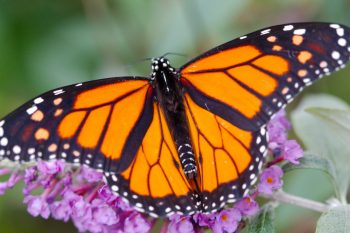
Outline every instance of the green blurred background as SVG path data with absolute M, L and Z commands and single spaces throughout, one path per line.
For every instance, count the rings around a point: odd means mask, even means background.
M 141 59 L 162 55 L 167 52 L 185 53 L 188 57 L 170 57 L 174 66 L 179 67 L 190 58 L 215 46 L 232 39 L 263 27 L 290 22 L 305 21 L 329 21 L 350 25 L 350 0 L 331 1 L 327 0 L 233 0 L 222 1 L 200 0 L 193 1 L 185 0 L 172 1 L 168 0 L 138 0 L 126 1 L 84 0 L 80 1 L 64 0 L 57 1 L 35 0 L 30 1 L 10 0 L 0 0 L 0 118 L 29 99 L 45 91 L 64 85 L 105 77 L 127 75 L 147 75 L 150 71 L 149 62 Z M 26 211 L 22 201 L 21 189 L 18 187 L 7 192 L 5 196 L 0 197 L 0 232 L 10 233 L 15 232 L 76 232 L 72 224 L 52 220 L 48 221 L 31 217 Z M 323 201 L 332 194 L 329 182 L 322 173 L 307 171 L 296 171 L 285 176 L 285 190 L 290 193 L 317 200 Z M 315 222 L 318 217 L 317 213 L 281 204 L 276 213 L 276 225 L 279 232 L 314 232 Z M 350 102 L 350 67 L 347 68 L 317 83 L 300 96 L 288 110 L 292 109 L 301 97 L 309 92 L 330 93 Z

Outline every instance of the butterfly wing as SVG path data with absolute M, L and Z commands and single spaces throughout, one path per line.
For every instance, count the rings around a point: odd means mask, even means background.
M 293 24 L 275 26 L 257 31 L 224 44 L 212 49 L 189 62 L 180 69 L 181 76 L 180 81 L 195 103 L 203 108 L 212 112 L 242 129 L 250 131 L 256 131 L 270 119 L 272 115 L 288 103 L 306 86 L 323 76 L 343 67 L 350 57 L 350 29 L 343 25 L 323 23 L 297 23 Z
M 183 172 L 177 151 L 163 113 L 158 103 L 154 102 L 153 120 L 143 139 L 136 156 L 131 165 L 127 170 L 120 174 L 106 174 L 107 181 L 112 190 L 117 193 L 141 212 L 146 212 L 155 217 L 171 215 L 175 212 L 181 214 L 192 214 L 198 211 L 198 207 L 196 204 L 196 196 L 193 191 L 193 184 L 190 184 Z
M 197 105 L 189 94 L 185 94 L 185 101 L 186 113 L 189 123 L 191 136 L 199 173 L 198 177 L 200 186 L 202 204 L 204 212 L 212 212 L 223 207 L 226 203 L 235 202 L 248 193 L 249 187 L 257 181 L 258 174 L 263 165 L 264 158 L 267 153 L 266 129 L 263 126 L 259 131 L 253 132 L 243 130 L 233 125 L 221 117 Z
M 88 166 L 106 171 L 120 172 L 128 168 L 135 155 L 143 137 L 151 122 L 153 114 L 153 90 L 147 78 L 137 77 L 123 77 L 98 80 L 65 87 L 48 92 L 28 102 L 0 121 L 0 157 L 5 157 L 15 161 L 30 161 L 40 159 L 46 160 L 63 159 L 69 162 L 88 165 Z
M 180 81 L 185 91 L 184 96 L 191 137 L 199 170 L 200 189 L 202 193 L 203 207 L 205 212 L 212 212 L 223 206 L 228 202 L 234 202 L 247 194 L 249 187 L 255 182 L 263 164 L 267 149 L 267 137 L 264 125 L 268 122 L 275 113 L 289 102 L 306 86 L 325 75 L 343 67 L 350 57 L 350 29 L 342 25 L 322 23 L 299 23 L 275 26 L 257 31 L 214 48 L 194 59 L 180 68 Z

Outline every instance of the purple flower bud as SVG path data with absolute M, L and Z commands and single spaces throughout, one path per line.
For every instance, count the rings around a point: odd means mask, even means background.
M 95 199 L 92 203 L 93 212 L 92 213 L 94 220 L 100 224 L 102 224 L 110 226 L 117 223 L 119 220 L 114 210 L 103 202 L 103 201 L 99 199 Z
M 295 141 L 297 140 L 288 140 L 284 145 L 284 153 L 283 155 L 284 159 L 294 164 L 299 164 L 299 161 L 298 161 L 303 155 L 303 151 L 299 144 Z
M 40 172 L 45 175 L 51 175 L 59 173 L 63 171 L 64 171 L 64 167 L 65 165 L 63 161 L 57 160 L 56 161 L 52 161 L 48 162 L 44 161 L 38 161 L 37 167 Z
M 182 216 L 175 214 L 169 217 L 170 222 L 168 226 L 168 233 L 194 233 L 194 228 L 189 216 Z
M 256 214 L 258 212 L 259 208 L 259 206 L 257 202 L 251 197 L 247 196 L 239 201 L 239 202 L 235 204 L 235 208 L 239 210 L 240 211 L 242 215 L 248 216 L 252 216 Z
M 209 227 L 213 226 L 213 223 L 214 225 L 216 215 L 214 214 L 210 214 L 198 213 L 193 216 L 194 221 L 200 226 Z
M 0 183 L 0 195 L 3 195 L 7 189 L 10 189 L 14 187 L 19 181 L 23 179 L 23 175 L 22 175 L 17 172 L 13 172 L 8 180 L 5 182 Z
M 39 216 L 39 215 L 45 219 L 49 219 L 48 218 L 50 214 L 50 210 L 48 204 L 45 199 L 40 196 L 27 196 L 24 200 L 24 204 L 25 202 L 28 206 L 27 209 L 30 214 L 35 217 Z
M 65 222 L 67 222 L 69 219 L 72 212 L 72 209 L 70 205 L 65 201 L 58 201 L 60 202 L 56 202 L 52 203 L 50 207 L 53 218 L 57 219 L 58 220 L 62 220 Z
M 103 200 L 107 203 L 111 204 L 117 201 L 118 197 L 112 193 L 109 187 L 107 186 L 109 185 L 105 185 L 103 186 L 99 189 L 98 194 L 99 198 Z
M 151 225 L 142 215 L 136 212 L 134 212 L 126 218 L 124 222 L 124 232 L 145 233 L 146 233 L 150 231 Z
M 25 170 L 24 180 L 25 184 L 28 184 L 36 180 L 37 176 L 37 167 L 31 167 Z
M 85 180 L 90 183 L 97 182 L 98 182 L 102 181 L 103 175 L 101 172 L 97 172 L 97 171 L 85 166 L 82 166 L 80 170 L 80 176 Z
M 268 168 L 263 171 L 260 177 L 260 182 L 258 185 L 258 191 L 262 193 L 271 194 L 272 194 L 273 190 L 274 190 L 278 189 L 282 187 L 283 183 L 281 179 L 283 175 L 283 171 L 282 170 L 279 166 L 275 165 L 272 166 Z
M 239 223 L 242 217 L 240 212 L 236 209 L 232 208 L 228 209 L 226 209 L 222 211 L 218 214 L 216 216 L 216 220 L 214 225 L 212 229 L 214 233 L 224 233 L 222 232 L 234 233 L 237 229 Z

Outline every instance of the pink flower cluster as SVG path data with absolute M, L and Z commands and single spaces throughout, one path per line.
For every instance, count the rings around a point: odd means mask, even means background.
M 24 201 L 30 214 L 34 216 L 40 216 L 46 219 L 50 217 L 66 222 L 71 220 L 80 232 L 133 232 L 137 233 L 150 232 L 156 220 L 139 213 L 112 193 L 109 188 L 102 180 L 102 174 L 84 166 L 75 169 L 61 161 L 54 162 L 38 162 L 36 166 L 15 172 L 10 169 L 0 169 L 0 176 L 9 175 L 9 179 L 5 182 L 0 183 L 0 195 L 4 194 L 5 190 L 13 187 L 17 183 L 23 180 L 25 185 L 23 189 Z M 268 125 L 268 130 L 270 138 L 269 148 L 273 157 L 261 175 L 257 190 L 250 196 L 244 198 L 232 207 L 213 214 L 197 214 L 190 216 L 173 215 L 164 221 L 162 232 L 197 232 L 201 230 L 210 228 L 214 233 L 229 232 L 235 232 L 239 226 L 240 222 L 247 217 L 254 215 L 259 211 L 259 204 L 253 199 L 260 193 L 270 194 L 275 190 L 281 188 L 283 172 L 277 163 L 284 160 L 296 164 L 303 153 L 301 148 L 296 141 L 287 139 L 287 132 L 291 125 L 285 117 L 285 113 L 281 110 Z M 35 195 L 39 190 L 42 190 L 40 195 Z

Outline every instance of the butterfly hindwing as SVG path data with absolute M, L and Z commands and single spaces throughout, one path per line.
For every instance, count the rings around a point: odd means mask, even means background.
M 251 132 L 240 129 L 229 122 L 207 110 L 202 108 L 195 103 L 187 93 L 185 99 L 186 113 L 190 128 L 190 132 L 195 152 L 197 163 L 199 170 L 199 182 L 203 211 L 209 213 L 223 207 L 227 203 L 232 203 L 247 195 L 249 189 L 257 180 L 258 175 L 263 165 L 264 159 L 267 153 L 267 138 L 265 126 L 256 132 Z
M 152 89 L 147 78 L 135 77 L 124 77 L 99 80 L 73 85 L 50 91 L 28 102 L 10 114 L 1 121 L 0 132 L 0 155 L 14 161 L 21 161 L 25 162 L 40 159 L 46 160 L 61 159 L 78 164 L 85 164 L 91 167 L 107 171 L 123 171 L 129 166 L 152 119 L 153 110 L 152 101 Z
M 131 165 L 127 170 L 120 174 L 107 174 L 105 175 L 112 190 L 142 212 L 147 212 L 152 216 L 156 217 L 169 215 L 174 213 L 187 214 L 194 213 L 199 211 L 196 201 L 196 196 L 193 191 L 194 189 L 189 182 L 183 172 L 177 151 L 171 135 L 162 110 L 155 101 L 154 106 L 153 120 L 144 137 L 136 155 Z
M 343 25 L 323 23 L 297 23 L 275 26 L 257 31 L 214 48 L 194 59 L 180 68 L 181 82 L 196 103 L 203 108 L 206 108 L 222 117 L 238 127 L 251 131 L 256 131 L 269 120 L 271 116 L 293 99 L 303 88 L 323 76 L 343 67 L 350 58 L 350 29 Z

